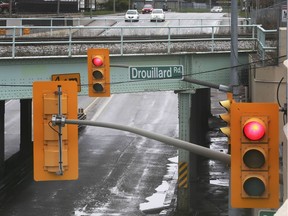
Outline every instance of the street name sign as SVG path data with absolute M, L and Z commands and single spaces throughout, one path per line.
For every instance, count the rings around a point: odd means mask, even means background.
M 167 79 L 181 79 L 183 74 L 183 65 L 169 65 L 167 66 L 138 66 L 130 66 L 129 69 L 130 79 L 133 80 L 148 80 Z

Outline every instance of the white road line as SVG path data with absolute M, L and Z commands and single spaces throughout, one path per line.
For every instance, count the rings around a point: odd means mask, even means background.
M 113 96 L 112 94 L 107 100 L 106 99 L 102 105 L 101 103 L 101 106 L 99 110 L 97 110 L 97 111 L 91 120 L 91 121 L 95 121 L 103 111 L 111 100 Z M 96 99 L 90 104 L 94 104 L 97 99 Z M 89 108 L 91 105 L 89 105 L 85 110 Z

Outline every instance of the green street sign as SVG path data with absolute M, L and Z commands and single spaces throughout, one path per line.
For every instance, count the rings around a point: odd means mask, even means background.
M 277 212 L 276 211 L 270 210 L 260 210 L 258 213 L 259 216 L 275 216 L 273 215 Z
M 130 79 L 133 80 L 146 80 L 165 79 L 181 79 L 183 74 L 183 65 L 170 65 L 168 66 L 150 66 L 142 67 L 144 66 L 139 67 L 135 66 L 130 66 L 129 69 Z

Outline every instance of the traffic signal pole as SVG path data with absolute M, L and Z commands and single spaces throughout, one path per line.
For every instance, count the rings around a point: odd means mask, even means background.
M 84 125 L 91 126 L 108 128 L 113 129 L 125 131 L 140 135 L 149 138 L 174 146 L 179 148 L 184 149 L 199 155 L 210 158 L 211 159 L 218 160 L 229 164 L 230 162 L 230 155 L 224 154 L 226 153 L 221 153 L 195 144 L 174 138 L 159 134 L 147 131 L 142 129 L 131 127 L 125 125 L 121 125 L 112 123 L 101 122 L 97 122 L 85 120 L 81 120 L 65 119 L 60 121 L 60 120 L 61 119 L 56 117 L 52 118 L 52 123 L 56 125 L 63 124 L 69 124 Z
M 216 84 L 209 82 L 195 79 L 190 77 L 185 77 L 185 75 L 182 79 L 182 81 L 186 81 L 187 82 L 196 84 L 209 87 L 210 88 L 218 89 L 219 90 L 225 92 L 231 92 L 231 88 L 228 86 L 220 84 Z
M 230 57 L 231 63 L 230 84 L 232 87 L 233 95 L 236 96 L 240 93 L 238 92 L 239 82 L 238 71 L 237 65 L 238 67 L 238 3 L 236 0 L 232 0 L 231 3 L 231 53 Z
M 284 144 L 283 155 L 283 176 L 286 176 L 284 177 L 283 178 L 283 199 L 286 200 L 288 199 L 288 179 L 287 175 L 288 169 L 288 148 L 287 143 L 285 146 Z M 286 61 L 285 59 L 284 64 L 286 67 L 287 75 L 288 75 L 288 23 L 288 19 L 286 19 Z M 284 109 L 285 109 L 286 113 L 288 109 L 287 104 L 288 106 L 288 82 L 286 82 L 286 101 Z M 284 126 L 284 130 L 287 133 L 287 124 Z M 288 117 L 286 114 L 286 122 L 288 121 Z M 288 6 L 288 0 L 286 1 L 286 5 Z M 286 140 L 287 138 L 287 134 L 285 134 L 286 136 Z M 285 77 L 287 78 L 288 76 Z
M 62 127 L 60 123 L 58 126 L 58 136 L 59 152 L 59 170 L 57 174 L 59 175 L 63 175 L 63 153 L 62 132 Z M 58 85 L 58 89 L 57 93 L 58 97 L 58 112 L 59 116 L 62 116 L 62 98 L 61 100 L 62 93 L 62 89 L 61 85 Z
M 240 90 L 238 72 L 238 20 L 238 1 L 236 0 L 231 0 L 231 53 L 230 58 L 231 64 L 230 81 L 230 85 L 232 89 L 233 97 L 233 99 L 237 102 L 239 101 L 240 95 Z M 231 170 L 230 168 L 229 189 L 229 202 L 228 207 L 229 205 L 228 214 L 230 216 L 235 216 L 242 215 L 242 209 L 234 208 L 231 207 Z

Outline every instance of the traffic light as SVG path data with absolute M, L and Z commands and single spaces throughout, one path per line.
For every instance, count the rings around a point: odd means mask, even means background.
M 109 97 L 110 95 L 110 65 L 109 50 L 107 49 L 88 49 L 87 53 L 88 79 L 88 93 L 90 97 Z
M 279 148 L 278 144 L 279 140 L 278 111 L 278 105 L 274 103 L 231 103 L 231 118 L 230 122 L 231 130 L 231 204 L 232 208 L 279 208 Z
M 219 117 L 228 124 L 227 125 L 226 127 L 222 127 L 221 126 L 220 131 L 228 137 L 228 143 L 230 143 L 230 130 L 231 132 L 230 125 L 230 113 L 231 103 L 234 102 L 232 98 L 232 94 L 231 93 L 227 93 L 227 100 L 221 101 L 220 100 L 219 104 L 226 109 L 227 113 L 221 114 L 220 113 Z
M 33 127 L 34 141 L 33 146 L 34 162 L 34 180 L 37 181 L 62 180 L 72 180 L 78 178 L 78 130 L 77 125 L 66 125 L 60 129 L 58 125 L 54 126 L 52 124 L 52 115 L 57 115 L 60 109 L 62 115 L 69 119 L 77 119 L 77 82 L 73 81 L 49 81 L 45 82 L 33 82 Z M 62 142 L 59 142 L 60 137 Z

